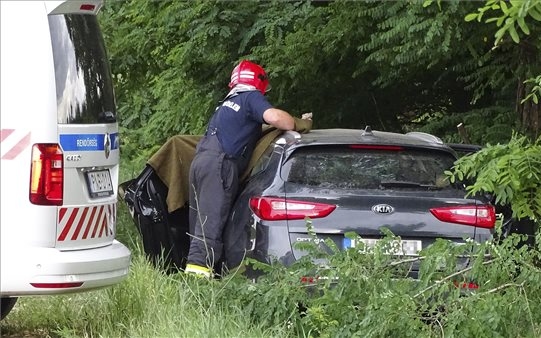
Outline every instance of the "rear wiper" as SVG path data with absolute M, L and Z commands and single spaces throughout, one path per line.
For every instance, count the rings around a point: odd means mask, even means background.
M 421 188 L 429 190 L 440 190 L 444 187 L 436 186 L 438 185 L 422 184 L 417 182 L 405 181 L 381 181 L 379 185 L 383 188 L 395 187 L 402 188 Z

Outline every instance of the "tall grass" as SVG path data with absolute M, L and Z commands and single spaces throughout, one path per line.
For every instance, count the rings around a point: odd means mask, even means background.
M 167 276 L 157 271 L 146 262 L 142 256 L 135 256 L 129 278 L 121 284 L 111 288 L 73 295 L 26 298 L 20 299 L 13 311 L 1 324 L 2 334 L 9 334 L 29 332 L 34 336 L 73 337 L 259 337 L 282 336 L 279 331 L 258 327 L 249 322 L 242 309 L 215 302 L 215 294 L 219 288 L 215 282 L 177 276 Z
M 261 266 L 268 273 L 256 284 L 236 275 L 217 281 L 179 274 L 168 275 L 154 268 L 145 258 L 136 242 L 130 273 L 128 279 L 113 287 L 85 293 L 59 296 L 24 298 L 16 306 L 14 310 L 0 325 L 2 336 L 65 337 L 387 337 L 541 337 L 541 271 L 536 262 L 539 257 L 539 248 L 518 249 L 511 240 L 498 246 L 472 244 L 478 251 L 491 253 L 490 261 L 478 255 L 472 269 L 463 271 L 460 278 L 474 278 L 479 284 L 479 289 L 465 293 L 450 282 L 456 270 L 452 265 L 454 255 L 463 250 L 441 240 L 421 258 L 424 272 L 419 281 L 395 279 L 398 266 L 409 262 L 353 250 L 330 254 L 326 259 L 335 269 L 313 265 L 309 259 L 301 260 L 292 269 L 281 266 Z M 313 285 L 299 284 L 300 276 L 310 274 L 331 277 Z
M 156 269 L 149 263 L 142 252 L 139 237 L 125 207 L 119 204 L 119 217 L 118 238 L 132 249 L 132 260 L 128 278 L 117 286 L 83 293 L 57 296 L 31 297 L 20 298 L 12 312 L 0 324 L 0 332 L 3 336 L 60 337 L 281 337 L 286 336 L 280 328 L 262 327 L 251 321 L 242 307 L 232 306 L 216 294 L 223 293 L 223 284 L 218 281 L 209 281 L 195 277 L 181 274 L 167 275 Z

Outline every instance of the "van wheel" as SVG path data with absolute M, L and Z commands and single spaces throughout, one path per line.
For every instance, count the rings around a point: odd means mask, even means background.
M 12 309 L 17 301 L 18 297 L 4 297 L 0 298 L 0 320 L 3 320 L 8 314 Z

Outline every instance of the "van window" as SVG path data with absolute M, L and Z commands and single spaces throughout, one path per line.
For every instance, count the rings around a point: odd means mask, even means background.
M 109 63 L 107 57 L 103 39 L 98 24 L 97 17 L 93 15 L 69 14 L 65 15 L 49 15 L 49 26 L 52 43 L 55 73 L 58 116 L 58 123 L 65 124 L 82 124 L 111 123 L 116 122 L 116 112 L 115 101 Z

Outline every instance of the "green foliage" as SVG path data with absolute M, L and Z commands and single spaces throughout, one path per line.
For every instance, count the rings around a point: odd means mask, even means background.
M 248 58 L 261 63 L 270 73 L 273 89 L 269 95 L 270 102 L 298 116 L 307 111 L 314 112 L 314 127 L 364 127 L 369 124 L 375 129 L 398 131 L 402 129 L 401 121 L 415 120 L 424 114 L 458 115 L 479 109 L 493 110 L 493 106 L 508 106 L 511 112 L 514 108 L 516 78 L 534 71 L 536 63 L 520 62 L 521 51 L 505 43 L 493 51 L 491 26 L 474 21 L 464 25 L 463 17 L 477 9 L 477 3 L 458 1 L 334 1 L 330 2 L 284 1 L 194 1 L 188 2 L 139 0 L 135 1 L 106 2 L 100 18 L 113 68 L 122 135 L 122 152 L 124 157 L 141 162 L 148 158 L 154 149 L 174 134 L 201 134 L 216 104 L 225 94 L 231 69 L 239 59 Z M 539 45 L 537 26 L 528 25 L 530 29 L 529 42 L 534 49 Z
M 532 144 L 527 137 L 515 134 L 507 144 L 490 145 L 476 153 L 463 157 L 456 162 L 453 170 L 449 172 L 451 181 L 468 179 L 474 182 L 467 189 L 469 194 L 490 193 L 494 195 L 496 204 L 503 205 L 511 205 L 514 218 L 529 218 L 539 223 L 541 219 L 541 138 Z
M 494 35 L 495 39 L 492 51 L 500 49 L 506 45 L 518 45 L 518 56 L 514 62 L 519 62 L 518 67 L 514 67 L 516 76 L 521 82 L 517 87 L 517 108 L 522 120 L 522 128 L 536 137 L 539 135 L 539 126 L 536 122 L 539 118 L 539 107 L 527 104 L 530 99 L 537 106 L 540 87 L 535 85 L 539 82 L 541 69 L 539 61 L 541 36 L 539 22 L 541 22 L 541 0 L 516 1 L 488 0 L 483 6 L 478 8 L 476 13 L 470 13 L 465 17 L 465 21 L 475 21 L 481 22 L 485 17 L 491 16 L 483 22 L 488 24 L 495 23 L 498 28 Z M 505 37 L 511 37 L 511 44 Z M 519 103 L 524 106 L 519 107 Z M 531 82 L 532 86 L 528 87 Z
M 365 13 L 366 19 L 370 20 L 374 29 L 368 41 L 359 45 L 359 50 L 370 52 L 365 60 L 369 66 L 385 72 L 380 75 L 376 82 L 388 85 L 407 79 L 414 80 L 420 76 L 416 72 L 424 72 L 432 70 L 435 82 L 451 74 L 444 67 L 457 53 L 468 52 L 467 50 L 460 50 L 456 47 L 465 43 L 464 39 L 469 39 L 467 28 L 458 26 L 457 18 L 469 8 L 469 4 L 461 4 L 457 1 L 451 1 L 443 3 L 444 8 L 440 9 L 435 7 L 423 7 L 420 2 L 408 2 L 399 1 L 393 2 L 374 3 Z
M 468 14 L 465 18 L 466 22 L 475 20 L 481 22 L 485 14 L 496 11 L 498 14 L 485 20 L 486 24 L 495 22 L 498 29 L 495 34 L 495 44 L 498 44 L 507 33 L 516 44 L 520 41 L 518 30 L 522 31 L 523 34 L 530 35 L 530 29 L 525 19 L 532 19 L 536 21 L 541 21 L 541 0 L 515 1 L 493 0 L 488 0 L 483 7 L 478 8 L 477 12 Z
M 535 104 L 539 104 L 539 100 L 541 99 L 541 75 L 537 76 L 537 77 L 525 80 L 524 83 L 527 84 L 532 84 L 530 93 L 520 102 L 522 103 L 526 102 L 526 101 L 531 99 Z
M 470 240 L 461 245 L 455 245 L 446 240 L 439 240 L 422 250 L 418 256 L 408 257 L 388 254 L 396 251 L 399 238 L 383 228 L 385 238 L 373 247 L 359 246 L 343 250 L 327 239 L 298 244 L 307 253 L 292 266 L 287 268 L 277 262 L 266 264 L 248 260 L 247 263 L 264 270 L 265 274 L 255 282 L 245 279 L 237 270 L 222 279 L 210 281 L 183 274 L 167 275 L 153 268 L 139 248 L 135 247 L 130 273 L 127 280 L 111 288 L 73 295 L 21 298 L 11 314 L 0 325 L 1 334 L 67 337 L 186 337 L 201 336 L 224 337 L 444 337 L 538 337 L 541 333 L 541 272 L 538 263 L 541 258 L 541 234 L 535 247 L 520 246 L 520 236 L 513 235 L 498 242 L 490 241 L 480 244 Z M 413 264 L 420 265 L 419 279 L 415 281 L 406 277 Z M 457 287 L 474 281 L 479 288 L 465 289 Z M 308 233 L 315 239 L 315 229 L 308 221 Z M 360 243 L 358 235 L 349 232 L 348 237 Z M 121 224 L 118 231 L 125 232 L 129 224 Z M 469 264 L 464 264 L 463 256 L 470 257 Z
M 227 73 L 237 57 L 231 57 L 231 47 L 227 48 L 219 42 L 237 37 L 240 24 L 250 13 L 236 15 L 233 9 L 225 9 L 225 4 L 213 1 L 185 2 L 125 1 L 110 3 L 104 10 L 100 18 L 113 68 L 123 138 L 122 151 L 128 158 L 148 159 L 152 152 L 169 137 L 178 134 L 198 134 L 202 133 L 218 99 L 223 95 Z M 218 44 L 225 48 L 219 50 Z
M 519 127 L 515 120 L 514 115 L 509 107 L 497 106 L 486 108 L 473 110 L 461 114 L 441 112 L 427 113 L 421 116 L 407 127 L 411 130 L 418 130 L 437 135 L 447 142 L 454 143 L 464 143 L 457 131 L 457 124 L 463 123 L 471 143 L 481 145 L 500 143 L 504 143 L 510 140 L 513 132 Z
M 398 238 L 387 231 L 387 236 L 373 248 L 360 247 L 340 251 L 329 241 L 316 241 L 300 244 L 309 253 L 287 270 L 279 265 L 266 266 L 267 275 L 247 288 L 232 283 L 228 285 L 223 301 L 249 303 L 248 311 L 258 323 L 265 318 L 273 318 L 290 329 L 291 336 L 310 337 L 373 337 L 392 336 L 411 337 L 454 336 L 466 337 L 489 336 L 535 336 L 539 334 L 536 312 L 541 310 L 537 304 L 539 285 L 539 268 L 532 263 L 539 257 L 539 251 L 532 251 L 524 247 L 518 248 L 518 236 L 512 235 L 498 244 L 490 241 L 483 244 L 468 241 L 463 245 L 457 246 L 446 240 L 439 240 L 422 251 L 419 257 L 390 256 L 386 253 L 396 248 Z M 421 274 L 418 282 L 404 277 L 411 266 L 420 262 Z M 480 288 L 467 290 L 455 287 L 474 281 Z M 460 256 L 471 257 L 470 265 L 465 265 Z M 299 280 L 309 282 L 300 287 Z M 360 239 L 353 234 L 347 234 L 353 239 Z M 234 281 L 243 281 L 234 276 Z M 319 263 L 313 263 L 316 256 Z M 312 276 L 311 280 L 303 276 Z

